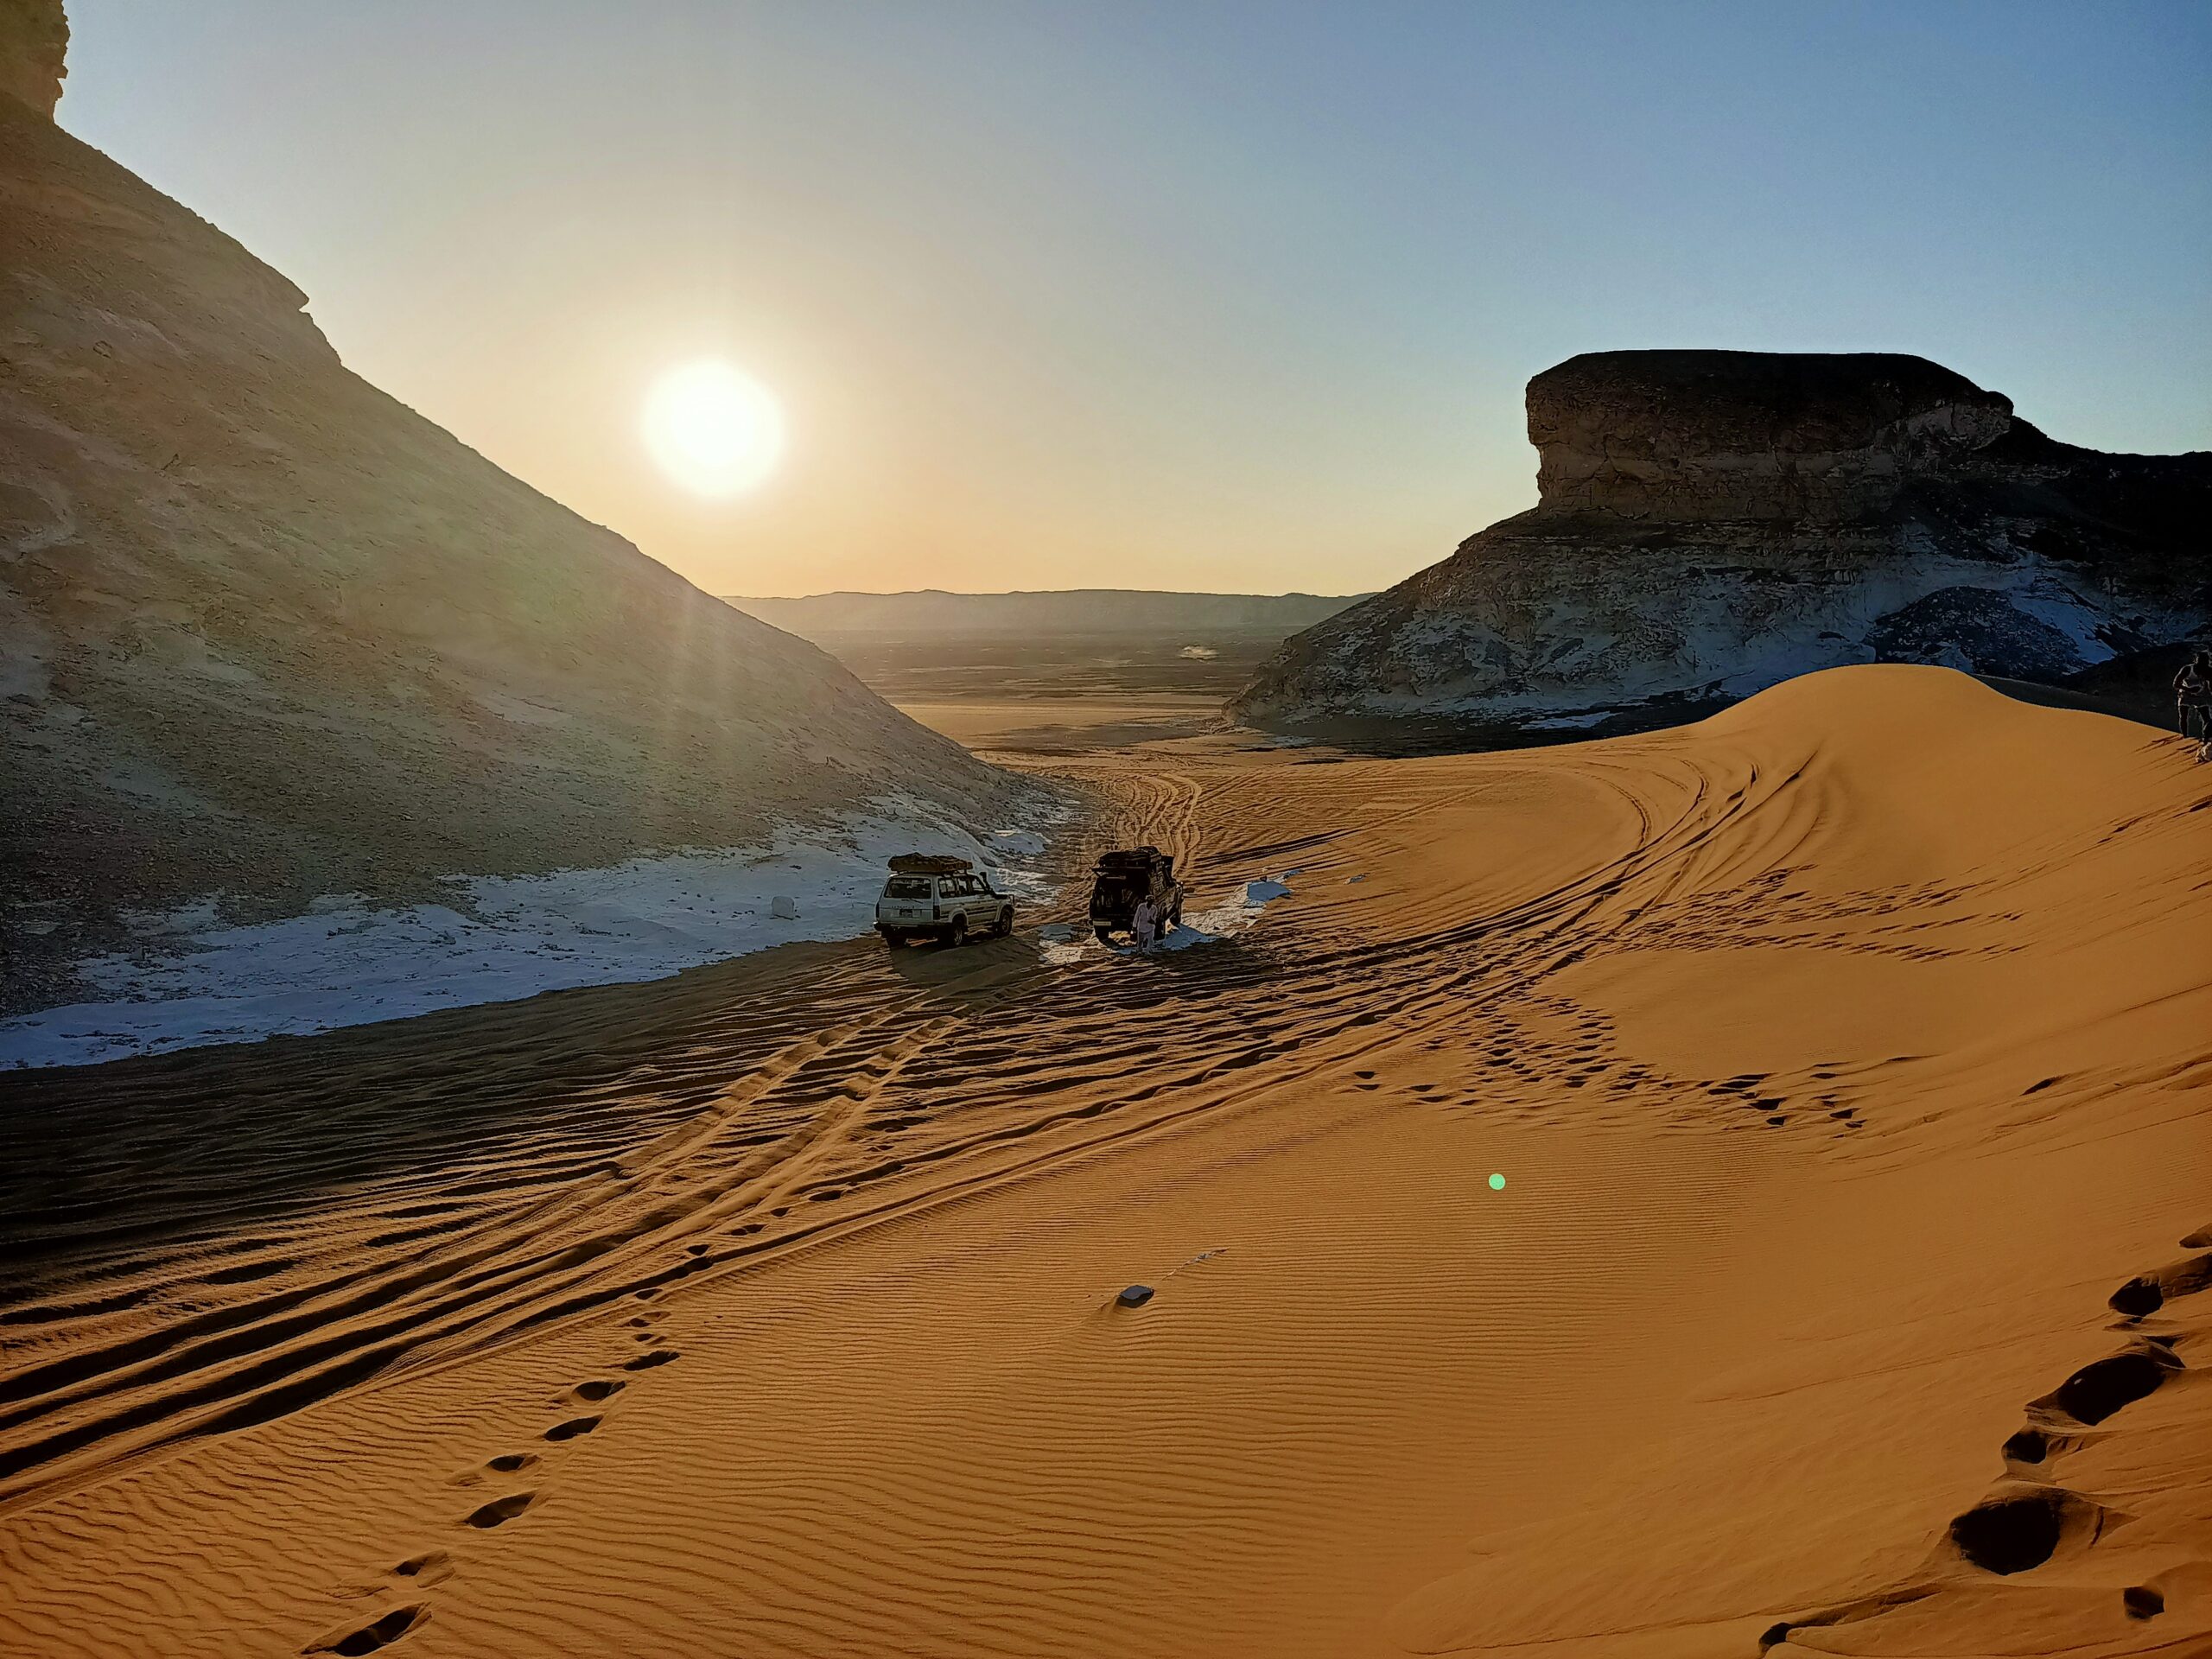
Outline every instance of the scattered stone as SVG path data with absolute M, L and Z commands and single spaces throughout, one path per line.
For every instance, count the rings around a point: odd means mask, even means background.
M 1152 1287 L 1141 1284 L 1132 1284 L 1124 1288 L 1117 1297 L 1118 1305 L 1128 1309 L 1141 1306 L 1153 1298 L 1154 1292 Z
M 772 898 L 770 910 L 771 917 L 777 919 L 798 919 L 799 909 L 796 899 L 789 895 L 778 894 Z

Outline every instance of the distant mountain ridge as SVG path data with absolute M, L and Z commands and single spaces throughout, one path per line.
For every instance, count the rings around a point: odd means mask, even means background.
M 1299 593 L 1269 595 L 1091 588 L 971 594 L 931 589 L 886 594 L 842 591 L 798 598 L 725 597 L 729 606 L 808 639 L 824 635 L 883 634 L 907 637 L 1023 633 L 1075 636 L 1159 632 L 1291 633 L 1325 620 L 1367 595 L 1320 596 Z

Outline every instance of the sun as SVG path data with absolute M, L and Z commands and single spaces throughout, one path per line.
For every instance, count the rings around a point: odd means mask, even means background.
M 673 481 L 705 497 L 740 495 L 758 486 L 772 474 L 781 457 L 785 439 L 784 415 L 772 395 L 761 384 L 726 362 L 709 359 L 690 364 L 664 373 L 648 392 L 642 416 L 642 435 L 648 451 Z

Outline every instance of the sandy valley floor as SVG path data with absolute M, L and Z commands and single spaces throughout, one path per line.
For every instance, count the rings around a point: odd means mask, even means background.
M 1871 667 L 1811 677 L 1681 731 L 1510 754 L 1378 761 L 1179 734 L 1135 747 L 1031 739 L 1065 714 L 976 713 L 963 738 L 1095 789 L 1109 836 L 1174 849 L 1207 901 L 1269 876 L 1292 889 L 1237 936 L 1149 961 L 1016 938 L 957 952 L 802 944 L 666 981 L 9 1083 L 11 1165 L 0 1178 L 0 1651 L 9 1655 L 1046 1656 L 2206 1654 L 2212 1644 L 2212 772 L 2143 727 L 2014 703 L 1946 671 Z

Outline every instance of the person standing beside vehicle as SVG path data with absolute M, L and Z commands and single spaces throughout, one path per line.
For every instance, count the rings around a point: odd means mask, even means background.
M 1132 914 L 1131 924 L 1132 936 L 1139 953 L 1150 953 L 1156 936 L 1159 912 L 1151 894 L 1147 893 L 1140 899 Z
M 2181 734 L 2198 740 L 2201 761 L 2212 753 L 2212 653 L 2199 650 L 2173 680 Z

